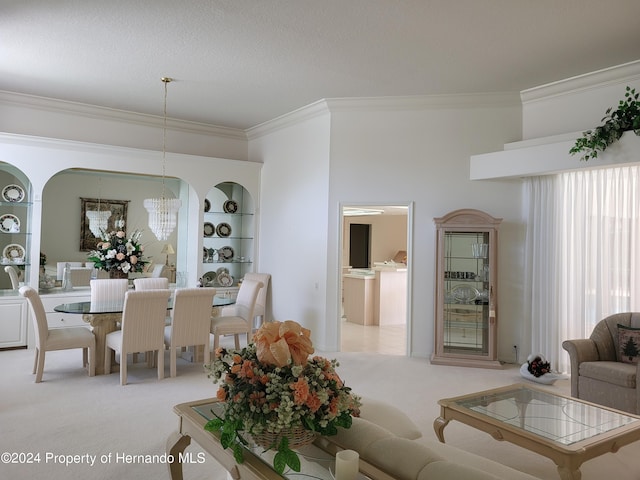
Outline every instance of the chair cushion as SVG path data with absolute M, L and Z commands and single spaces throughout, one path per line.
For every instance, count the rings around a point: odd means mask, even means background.
M 637 364 L 640 358 L 640 328 L 634 328 L 619 324 L 617 325 L 618 333 L 619 357 L 622 362 Z
M 50 329 L 46 341 L 46 350 L 60 350 L 74 348 L 83 348 L 94 347 L 95 343 L 95 338 L 93 332 L 84 327 L 71 327 L 67 328 Z
M 604 382 L 621 386 L 627 388 L 636 389 L 636 375 L 637 369 L 636 365 L 621 362 L 603 361 L 597 361 L 595 362 L 584 362 L 579 365 L 579 375 Z

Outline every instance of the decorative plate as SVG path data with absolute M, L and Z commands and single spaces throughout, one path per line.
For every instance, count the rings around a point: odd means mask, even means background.
M 227 273 L 222 273 L 217 276 L 217 281 L 219 285 L 225 287 L 229 287 L 233 285 L 233 277 L 231 276 Z
M 221 237 L 226 237 L 230 236 L 232 230 L 230 225 L 227 223 L 219 223 L 216 228 L 216 233 Z
M 214 234 L 216 230 L 214 225 L 213 224 L 209 222 L 205 222 L 203 230 L 205 238 L 206 237 L 210 237 Z
M 202 279 L 204 283 L 204 286 L 208 286 L 212 285 L 215 280 L 216 280 L 217 276 L 215 272 L 209 271 L 202 276 Z
M 210 210 L 211 205 L 209 200 L 205 198 L 204 201 L 204 212 L 209 212 Z
M 216 272 L 216 276 L 221 274 L 222 273 L 229 273 L 229 269 L 225 267 L 219 267 Z
M 233 200 L 226 200 L 223 205 L 223 209 L 225 213 L 236 213 L 238 210 L 238 203 Z
M 477 289 L 468 285 L 464 285 L 460 284 L 453 287 L 450 292 L 453 298 L 459 303 L 470 303 L 474 301 L 478 297 L 479 293 Z
M 0 216 L 0 231 L 6 233 L 18 233 L 20 228 L 20 222 L 19 218 L 14 215 L 10 214 L 7 214 Z
M 228 246 L 225 246 L 219 249 L 218 250 L 218 261 L 223 262 L 231 262 L 233 259 L 234 255 L 234 251 L 232 247 Z
M 21 202 L 25 197 L 25 193 L 24 189 L 20 186 L 15 184 L 11 184 L 4 187 L 2 191 L 2 197 L 8 202 Z
M 24 259 L 25 255 L 25 250 L 21 245 L 17 244 L 8 244 L 3 250 L 3 258 L 7 258 L 11 261 L 14 261 L 18 259 Z

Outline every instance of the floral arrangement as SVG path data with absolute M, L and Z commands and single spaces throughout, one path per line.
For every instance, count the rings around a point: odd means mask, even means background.
M 537 378 L 551 371 L 550 363 L 540 354 L 536 355 L 530 355 L 527 360 L 528 364 L 527 371 Z
M 212 364 L 204 366 L 209 376 L 218 385 L 217 398 L 224 403 L 223 414 L 209 421 L 204 428 L 210 431 L 219 431 L 222 448 L 232 448 L 236 462 L 243 463 L 242 445 L 249 445 L 248 435 L 273 434 L 275 439 L 272 444 L 263 447 L 277 449 L 273 462 L 274 469 L 281 475 L 287 465 L 295 471 L 300 471 L 300 462 L 298 456 L 289 446 L 288 430 L 298 427 L 324 435 L 336 435 L 338 427 L 349 428 L 352 423 L 352 416 L 359 416 L 360 398 L 352 394 L 335 371 L 339 362 L 318 356 L 310 357 L 314 352 L 309 331 L 293 321 L 279 322 L 266 322 L 256 333 L 251 344 L 240 350 L 217 349 Z
M 120 270 L 125 273 L 142 271 L 147 261 L 143 260 L 143 248 L 140 243 L 141 231 L 136 231 L 128 238 L 123 230 L 118 230 L 107 233 L 103 231 L 100 240 L 97 244 L 96 249 L 89 253 L 88 260 L 93 262 L 96 268 L 107 271 L 116 270 Z

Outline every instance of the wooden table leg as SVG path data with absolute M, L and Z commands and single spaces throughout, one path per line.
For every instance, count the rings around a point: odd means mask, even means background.
M 434 421 L 433 425 L 435 433 L 437 437 L 441 443 L 445 443 L 444 437 L 444 433 L 443 432 L 449 421 L 441 417 L 437 417 Z
M 96 366 L 95 375 L 101 375 L 105 374 L 104 367 L 104 360 L 106 340 L 106 335 L 111 332 L 117 330 L 117 323 L 121 318 L 121 314 L 115 313 L 117 314 L 108 313 L 110 314 L 87 314 L 83 315 L 83 320 L 91 325 L 96 339 Z M 113 365 L 115 359 L 113 357 L 112 362 Z
M 166 447 L 166 451 L 169 455 L 168 467 L 171 480 L 183 480 L 182 462 L 181 461 L 185 448 L 191 444 L 191 437 L 187 435 L 184 435 L 178 432 L 175 432 L 169 436 Z

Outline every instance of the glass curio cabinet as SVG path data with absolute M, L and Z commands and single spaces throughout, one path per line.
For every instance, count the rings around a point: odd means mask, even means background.
M 502 219 L 493 217 L 486 213 L 475 209 L 460 209 L 434 220 L 436 227 L 436 293 L 435 348 L 430 362 L 437 364 L 493 368 L 500 368 L 501 364 L 497 359 L 497 245 L 498 229 Z

